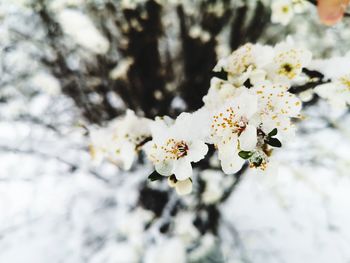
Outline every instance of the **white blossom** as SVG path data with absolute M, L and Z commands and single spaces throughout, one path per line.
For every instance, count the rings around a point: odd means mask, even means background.
M 214 71 L 218 71 L 225 70 L 228 74 L 228 80 L 232 83 L 237 86 L 241 86 L 248 78 L 253 83 L 265 79 L 266 72 L 262 68 L 271 61 L 273 55 L 273 51 L 271 47 L 259 45 L 259 44 L 254 45 L 250 43 L 247 43 L 232 53 L 232 54 L 225 58 L 220 59 L 217 64 L 214 68 Z
M 271 7 L 272 8 L 272 12 L 271 21 L 274 23 L 278 23 L 284 25 L 288 25 L 292 19 L 294 15 L 294 12 L 292 2 L 289 0 L 274 0 Z
M 195 114 L 183 113 L 177 117 L 174 124 L 167 125 L 163 120 L 157 120 L 151 125 L 152 139 L 144 148 L 146 151 L 149 158 L 155 166 L 156 171 L 163 176 L 175 175 L 177 180 L 181 181 L 190 178 L 192 174 L 192 162 L 197 162 L 204 158 L 208 150 L 208 146 L 204 143 L 204 138 L 200 136 L 201 130 Z
M 223 171 L 228 174 L 235 173 L 242 167 L 244 160 L 237 153 L 242 150 L 250 151 L 256 146 L 257 138 L 257 134 L 256 127 L 250 123 L 251 117 L 256 113 L 258 104 L 257 103 L 257 96 L 253 95 L 246 90 L 246 92 L 242 93 L 234 100 L 230 101 L 220 109 L 216 111 L 212 118 L 211 131 L 211 139 L 218 149 L 218 156 L 220 160 Z
M 283 42 L 276 45 L 274 50 L 275 50 L 274 58 L 272 63 L 268 65 L 266 69 L 268 73 L 268 79 L 274 82 L 280 82 L 289 83 L 299 77 L 302 71 L 302 68 L 306 66 L 310 63 L 312 55 L 308 50 L 302 48 L 296 47 L 292 40 L 288 40 L 290 41 Z
M 251 88 L 251 91 L 256 93 L 258 97 L 258 113 L 255 117 L 255 122 L 266 134 L 270 132 L 276 127 L 280 133 L 288 134 L 292 134 L 294 130 L 290 120 L 291 117 L 300 117 L 300 112 L 302 104 L 299 98 L 293 94 L 288 91 L 289 86 L 281 84 L 273 84 L 267 81 L 262 83 Z
M 345 109 L 346 105 L 350 105 L 350 74 L 347 74 L 333 80 L 332 82 L 317 86 L 314 91 L 321 97 L 329 101 L 329 102 L 334 108 Z
M 137 153 L 138 151 L 137 146 L 150 136 L 149 123 L 151 122 L 147 119 L 137 117 L 133 111 L 128 110 L 125 116 L 121 118 L 118 118 L 110 123 L 108 127 L 89 131 L 91 140 L 90 151 L 92 158 L 96 160 L 97 163 L 101 162 L 104 157 L 115 164 L 119 167 L 125 170 L 129 170 L 137 157 Z
M 304 83 L 308 80 L 307 76 L 302 74 L 302 69 L 310 63 L 311 55 L 309 51 L 296 47 L 290 39 L 277 45 L 273 48 L 269 46 L 246 44 L 227 57 L 220 60 L 213 70 L 218 71 L 223 71 L 227 73 L 227 79 L 212 78 L 207 95 L 203 97 L 204 106 L 200 109 L 193 113 L 182 112 L 175 120 L 168 117 L 158 117 L 152 122 L 148 120 L 141 124 L 134 114 L 128 114 L 136 120 L 134 125 L 126 125 L 119 120 L 119 129 L 114 129 L 115 125 L 111 124 L 108 129 L 100 131 L 100 135 L 95 137 L 95 141 L 92 153 L 97 157 L 99 153 L 125 169 L 129 169 L 137 156 L 137 145 L 148 136 L 152 139 L 142 147 L 147 157 L 154 165 L 157 173 L 168 177 L 168 185 L 180 195 L 185 195 L 191 193 L 193 189 L 192 175 L 193 171 L 192 164 L 198 162 L 205 157 L 208 151 L 208 144 L 213 144 L 217 150 L 217 155 L 224 173 L 231 174 L 238 172 L 246 161 L 251 166 L 266 172 L 271 165 L 270 158 L 274 147 L 279 147 L 294 134 L 295 129 L 291 118 L 299 118 L 302 104 L 300 99 L 295 95 L 289 92 L 291 85 Z M 208 204 L 220 199 L 223 193 L 219 190 L 221 183 L 213 184 L 206 183 L 206 188 L 203 197 Z M 343 86 L 348 83 L 344 77 L 339 83 Z M 138 134 L 140 127 L 146 127 L 144 131 Z
M 208 91 L 208 94 L 203 97 L 203 102 L 205 103 L 205 107 L 211 110 L 215 109 L 219 106 L 217 105 L 222 105 L 228 100 L 233 98 L 234 97 L 238 96 L 239 93 L 246 88 L 237 87 L 231 83 L 227 81 L 215 77 L 211 79 L 210 87 Z

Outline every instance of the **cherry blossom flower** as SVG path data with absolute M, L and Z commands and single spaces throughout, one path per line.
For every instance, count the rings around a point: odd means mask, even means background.
M 137 157 L 138 150 L 137 146 L 150 136 L 150 132 L 149 128 L 150 120 L 137 117 L 133 111 L 128 110 L 123 118 L 118 118 L 110 123 L 107 127 L 89 131 L 91 140 L 90 151 L 92 158 L 96 160 L 97 163 L 101 162 L 104 157 L 121 168 L 128 171 Z
M 274 0 L 272 6 L 271 5 L 272 11 L 271 21 L 274 23 L 278 23 L 284 25 L 285 25 L 289 24 L 292 19 L 294 15 L 294 12 L 292 2 L 288 0 Z
M 271 166 L 271 158 L 274 147 L 281 147 L 283 142 L 289 139 L 294 134 L 295 129 L 291 119 L 300 117 L 302 102 L 297 96 L 289 92 L 291 85 L 305 83 L 309 78 L 302 73 L 302 69 L 308 65 L 311 59 L 311 53 L 304 49 L 295 47 L 292 41 L 288 40 L 273 47 L 249 44 L 244 45 L 227 57 L 220 60 L 213 70 L 223 73 L 227 72 L 227 78 L 223 74 L 223 79 L 216 77 L 212 78 L 207 95 L 203 97 L 204 106 L 193 113 L 182 113 L 174 120 L 168 117 L 157 117 L 152 121 L 136 117 L 132 111 L 128 111 L 125 117 L 112 122 L 107 128 L 91 132 L 93 144 L 92 153 L 96 158 L 100 155 L 110 160 L 125 169 L 129 169 L 136 158 L 138 149 L 142 148 L 145 152 L 147 157 L 155 166 L 155 172 L 149 176 L 150 181 L 159 179 L 160 175 L 168 177 L 168 185 L 180 195 L 185 195 L 191 193 L 193 188 L 192 177 L 193 172 L 192 163 L 198 162 L 204 158 L 208 151 L 208 144 L 213 144 L 217 150 L 217 157 L 225 174 L 232 174 L 238 172 L 246 161 L 250 167 L 262 171 L 268 171 Z M 317 88 L 320 94 L 330 99 L 335 94 L 347 94 L 343 98 L 343 104 L 349 103 L 350 77 L 344 76 L 331 83 Z M 207 203 L 214 203 L 223 193 L 219 190 L 221 182 L 212 187 L 206 186 L 205 198 Z M 151 140 L 144 144 L 146 137 Z M 206 178 L 206 185 L 210 180 Z
M 222 105 L 231 99 L 238 96 L 242 91 L 246 89 L 245 87 L 237 87 L 231 83 L 227 81 L 215 77 L 211 79 L 211 83 L 210 87 L 208 91 L 208 94 L 203 97 L 203 101 L 205 105 L 206 108 L 210 110 L 214 110 L 219 106 L 217 105 Z
M 254 45 L 250 43 L 244 45 L 235 51 L 229 56 L 225 58 L 220 59 L 216 66 L 214 67 L 214 71 L 218 72 L 222 70 L 226 71 L 228 74 L 228 80 L 232 83 L 237 86 L 242 86 L 248 78 L 253 83 L 265 79 L 266 72 L 262 69 L 265 65 L 269 63 L 273 55 L 273 51 L 271 47 L 259 45 L 259 44 Z
M 258 113 L 255 117 L 255 125 L 259 126 L 262 130 L 266 134 L 270 132 L 276 127 L 280 133 L 287 135 L 287 134 L 292 135 L 294 131 L 294 129 L 290 119 L 292 117 L 300 117 L 300 112 L 302 104 L 299 98 L 293 94 L 288 91 L 289 86 L 282 84 L 274 84 L 267 81 L 262 83 L 251 88 L 251 91 L 255 93 L 258 97 Z
M 321 85 L 315 88 L 315 92 L 321 97 L 329 101 L 329 102 L 334 108 L 345 109 L 346 105 L 350 105 L 350 74 L 347 74 L 333 80 L 332 82 Z
M 275 46 L 275 52 L 274 56 L 273 61 L 266 69 L 268 72 L 268 79 L 274 82 L 280 82 L 289 83 L 299 77 L 302 71 L 302 68 L 306 66 L 310 63 L 312 55 L 308 50 L 301 48 L 296 48 L 291 39 L 290 41 L 283 42 Z
M 238 156 L 239 151 L 244 150 L 249 151 L 255 148 L 257 140 L 257 134 L 256 127 L 250 123 L 250 118 L 257 112 L 257 97 L 251 94 L 247 91 L 243 93 L 234 100 L 230 101 L 220 109 L 216 111 L 212 118 L 211 135 L 212 140 L 218 149 L 218 156 L 221 162 L 222 169 L 225 173 L 230 174 L 237 172 L 242 166 L 245 160 Z
M 174 174 L 177 180 L 182 181 L 191 177 L 192 173 L 191 162 L 197 162 L 204 158 L 208 150 L 208 146 L 206 145 L 202 136 L 200 126 L 196 125 L 197 121 L 196 114 L 183 113 L 175 120 L 174 124 L 168 125 L 163 120 L 158 120 L 151 124 L 152 140 L 146 144 L 144 148 L 148 157 L 153 163 L 157 172 L 165 177 Z

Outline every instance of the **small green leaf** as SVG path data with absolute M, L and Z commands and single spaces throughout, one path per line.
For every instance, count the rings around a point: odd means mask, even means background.
M 249 159 L 253 154 L 253 152 L 247 151 L 241 151 L 237 154 L 242 158 L 245 159 Z
M 161 176 L 157 171 L 155 171 L 151 173 L 148 177 L 149 180 L 153 182 L 154 181 L 155 181 L 159 180 L 163 178 L 162 174 Z
M 277 128 L 275 128 L 268 134 L 268 138 L 269 136 L 270 138 L 276 135 L 277 135 L 278 131 Z
M 269 138 L 268 142 L 267 140 L 267 144 L 268 144 L 274 147 L 281 147 L 282 145 L 280 141 L 276 138 Z

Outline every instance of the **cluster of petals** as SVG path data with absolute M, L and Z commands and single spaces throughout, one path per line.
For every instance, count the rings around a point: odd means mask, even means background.
M 291 85 L 301 77 L 303 68 L 311 61 L 311 53 L 304 49 L 295 47 L 294 43 L 284 42 L 273 47 L 247 43 L 227 57 L 220 59 L 213 70 L 224 74 L 224 78 L 213 77 L 207 95 L 203 97 L 204 106 L 193 113 L 181 113 L 175 120 L 168 117 L 158 117 L 154 120 L 136 117 L 132 111 L 128 111 L 125 117 L 118 119 L 105 128 L 91 133 L 93 155 L 100 153 L 124 169 L 129 169 L 136 158 L 139 148 L 143 150 L 159 175 L 168 177 L 168 185 L 173 188 L 181 195 L 191 193 L 192 186 L 193 165 L 204 159 L 208 152 L 208 145 L 213 144 L 217 150 L 223 173 L 232 174 L 238 172 L 246 161 L 252 166 L 264 170 L 268 165 L 273 146 L 280 140 L 284 141 L 294 130 L 291 118 L 296 118 L 300 116 L 301 102 L 295 95 L 289 92 Z
M 203 99 L 205 106 L 210 113 L 211 125 L 210 142 L 214 144 L 218 150 L 218 155 L 223 171 L 228 174 L 238 172 L 246 160 L 242 158 L 242 150 L 253 167 L 266 168 L 272 150 L 268 143 L 268 134 L 274 130 L 278 130 L 278 139 L 285 141 L 293 135 L 295 130 L 291 118 L 300 118 L 301 102 L 297 96 L 289 92 L 290 86 L 301 78 L 303 68 L 311 62 L 311 53 L 304 49 L 295 47 L 293 43 L 289 41 L 278 44 L 274 47 L 260 45 L 246 44 L 227 57 L 220 60 L 213 70 L 227 75 L 227 79 L 213 78 L 208 93 Z

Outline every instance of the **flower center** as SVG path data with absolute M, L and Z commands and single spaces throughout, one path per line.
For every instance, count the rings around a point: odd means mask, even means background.
M 349 78 L 344 77 L 340 79 L 341 83 L 346 86 L 349 91 L 350 91 L 350 78 Z
M 283 6 L 282 8 L 282 12 L 286 14 L 287 13 L 289 12 L 289 7 L 287 6 Z
M 248 123 L 247 119 L 243 117 L 241 117 L 239 121 L 235 123 L 236 131 L 238 134 L 239 135 L 244 131 Z
M 236 133 L 239 135 L 244 131 L 248 123 L 248 120 L 244 117 L 243 116 L 239 117 L 236 115 L 232 107 L 228 107 L 230 108 L 227 108 L 225 113 L 219 113 L 218 115 L 214 115 L 213 118 L 212 128 L 214 133 L 212 136 L 217 135 L 224 131 L 224 130 L 231 129 L 232 133 Z
M 284 63 L 286 64 L 282 64 L 278 72 L 278 74 L 287 76 L 290 79 L 294 78 L 296 75 L 294 71 L 294 66 L 288 63 Z
M 173 148 L 173 151 L 172 151 L 176 157 L 178 159 L 183 157 L 187 155 L 189 149 L 187 144 L 183 141 L 182 141 L 175 143 L 175 144 Z

